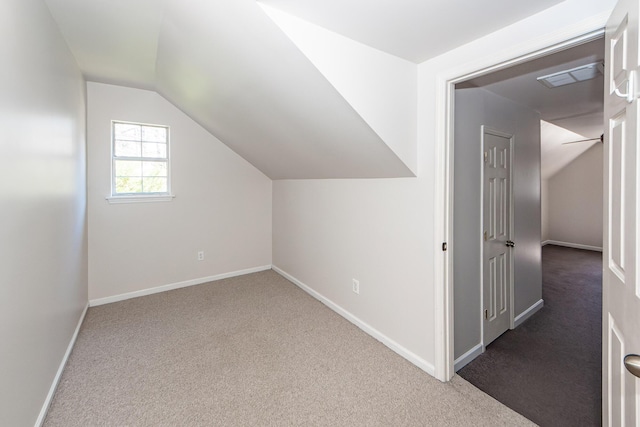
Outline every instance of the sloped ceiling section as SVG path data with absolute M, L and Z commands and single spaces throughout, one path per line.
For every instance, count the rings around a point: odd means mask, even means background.
M 93 81 L 130 86 L 146 89 L 154 89 L 157 44 L 164 13 L 164 0 L 117 0 L 113 1 L 55 0 L 45 0 L 65 39 L 86 79 Z
M 417 128 L 417 68 L 414 63 L 374 48 L 308 22 L 282 11 L 263 5 L 263 9 L 372 128 L 399 157 L 415 172 L 417 168 L 416 132 Z
M 272 179 L 338 178 L 378 178 L 415 176 L 410 167 L 405 164 L 271 19 L 254 0 L 124 0 L 102 1 L 70 0 L 46 0 L 50 9 L 87 79 L 155 90 L 177 106 L 244 158 Z

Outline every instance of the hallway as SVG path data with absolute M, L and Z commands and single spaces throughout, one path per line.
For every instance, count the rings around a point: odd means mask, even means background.
M 548 245 L 542 251 L 544 307 L 529 320 L 516 329 L 508 331 L 488 346 L 485 352 L 459 371 L 458 375 L 498 400 L 541 426 L 597 426 L 601 424 L 602 253 Z

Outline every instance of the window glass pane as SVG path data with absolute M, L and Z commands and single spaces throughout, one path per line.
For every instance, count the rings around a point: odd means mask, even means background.
M 114 148 L 115 152 L 115 156 L 136 157 L 141 157 L 141 143 L 136 141 L 130 141 L 116 140 Z
M 142 178 L 138 177 L 116 177 L 116 193 L 142 193 Z
M 145 177 L 143 180 L 143 192 L 163 193 L 167 193 L 167 178 L 163 177 Z
M 141 127 L 140 125 L 120 123 L 114 123 L 114 129 L 115 139 L 124 140 L 130 140 L 141 141 Z
M 113 194 L 167 194 L 169 183 L 169 131 L 169 127 L 131 123 L 113 122 L 112 150 L 113 170 Z
M 140 177 L 142 174 L 142 161 L 116 160 L 115 163 L 115 173 L 116 177 Z
M 142 157 L 163 158 L 167 158 L 167 145 L 163 143 L 142 143 Z
M 163 143 L 167 141 L 167 129 L 163 127 L 159 127 L 143 126 L 142 129 L 142 141 L 159 142 L 163 142 Z
M 159 177 L 157 176 L 166 177 L 167 175 L 167 162 L 152 162 L 148 161 L 143 163 L 143 176 L 148 177 Z

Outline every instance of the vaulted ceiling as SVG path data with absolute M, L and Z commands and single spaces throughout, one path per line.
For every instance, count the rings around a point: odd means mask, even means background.
M 148 89 L 157 91 L 272 179 L 405 177 L 416 175 L 417 63 L 561 2 L 557 0 L 539 0 L 535 2 L 491 1 L 404 0 L 393 2 L 378 0 L 326 0 L 321 2 L 305 0 L 180 0 L 45 0 L 87 80 Z

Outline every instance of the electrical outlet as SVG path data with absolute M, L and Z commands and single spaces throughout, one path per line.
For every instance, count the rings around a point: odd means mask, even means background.
M 197 253 L 197 257 L 198 261 L 203 261 L 205 259 L 205 255 L 204 251 L 198 251 Z
M 360 286 L 359 281 L 355 279 L 352 279 L 352 289 L 354 293 L 359 294 Z

